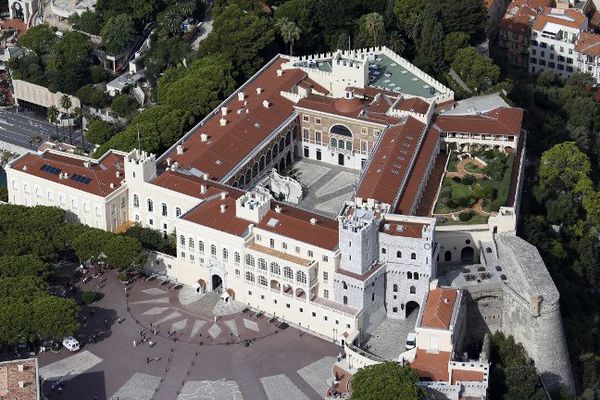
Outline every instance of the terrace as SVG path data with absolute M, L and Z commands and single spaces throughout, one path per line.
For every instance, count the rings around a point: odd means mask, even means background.
M 403 67 L 399 65 L 386 55 L 378 54 L 374 59 L 369 61 L 369 86 L 381 89 L 404 93 L 415 96 L 430 98 L 440 93 L 435 88 Z

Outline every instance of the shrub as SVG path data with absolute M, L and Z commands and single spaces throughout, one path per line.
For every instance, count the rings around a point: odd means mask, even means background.
M 99 300 L 103 297 L 103 294 L 98 292 L 92 291 L 84 291 L 81 296 L 83 302 L 87 305 L 92 304 Z
M 454 176 L 451 178 L 454 182 L 461 183 L 462 181 L 462 179 L 458 176 Z
M 462 183 L 465 185 L 469 186 L 475 183 L 476 179 L 474 175 L 468 174 L 466 174 L 462 179 Z
M 459 220 L 463 222 L 469 221 L 475 214 L 474 211 L 470 210 L 469 211 L 465 211 L 460 213 L 459 216 Z

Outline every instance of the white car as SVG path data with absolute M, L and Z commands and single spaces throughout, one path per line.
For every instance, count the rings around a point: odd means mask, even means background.
M 74 337 L 70 336 L 63 339 L 62 344 L 66 349 L 72 352 L 77 351 L 81 348 L 79 343 Z
M 416 333 L 415 333 L 412 332 L 407 335 L 406 345 L 405 346 L 406 350 L 410 350 L 416 347 Z

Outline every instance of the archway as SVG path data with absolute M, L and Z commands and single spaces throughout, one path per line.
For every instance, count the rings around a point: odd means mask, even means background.
M 416 319 L 417 314 L 418 316 L 419 308 L 419 304 L 414 301 L 410 301 L 406 304 L 405 309 L 405 317 L 408 318 L 412 316 Z
M 446 262 L 450 262 L 452 259 L 452 254 L 450 250 L 447 250 L 444 254 L 444 261 Z
M 474 249 L 469 246 L 465 246 L 461 251 L 461 262 L 466 263 L 470 263 L 474 262 Z
M 219 289 L 222 285 L 222 279 L 219 275 L 215 274 L 213 274 L 211 279 L 212 287 L 212 291 Z

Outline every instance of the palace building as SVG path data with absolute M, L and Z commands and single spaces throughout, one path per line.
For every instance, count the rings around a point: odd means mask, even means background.
M 441 386 L 449 397 L 463 392 L 475 397 L 486 394 L 488 365 L 485 356 L 463 368 L 466 356 L 458 351 L 469 328 L 464 290 L 473 290 L 473 281 L 458 283 L 449 276 L 455 264 L 492 264 L 499 258 L 517 266 L 520 255 L 506 250 L 500 256 L 496 239 L 502 235 L 515 236 L 526 134 L 521 128 L 523 110 L 509 106 L 500 96 L 487 96 L 456 102 L 452 91 L 385 47 L 297 57 L 277 55 L 159 158 L 137 149 L 125 154 L 113 150 L 98 160 L 51 152 L 24 155 L 6 167 L 10 203 L 27 205 L 52 205 L 64 208 L 72 220 L 115 232 L 131 222 L 177 236 L 177 256 L 151 252 L 146 270 L 194 287 L 200 292 L 221 289 L 225 298 L 241 302 L 344 346 L 349 370 L 388 358 L 416 365 L 423 379 Z M 432 214 L 452 148 L 465 153 L 475 148 L 514 155 L 506 198 L 499 209 L 488 213 L 481 224 L 461 225 Z M 328 199 L 327 194 L 337 188 L 335 179 L 325 188 L 316 188 L 333 206 L 333 213 L 277 199 L 290 187 L 302 187 L 301 196 L 311 196 L 315 188 L 284 175 L 300 161 L 312 164 L 315 182 L 325 169 L 339 168 L 341 175 L 352 177 L 346 198 Z M 375 332 L 385 326 L 405 326 L 417 335 L 416 351 L 404 352 L 405 334 L 394 333 L 398 343 L 389 354 L 376 354 Z M 427 358 L 443 352 L 442 374 L 427 371 Z M 568 381 L 570 374 L 543 362 L 537 365 Z M 485 277 L 502 291 L 509 281 L 491 273 Z M 277 180 L 277 187 L 259 185 L 268 175 Z M 463 290 L 436 288 L 442 284 L 469 287 Z M 459 380 L 476 381 L 465 389 Z M 526 300 L 519 307 L 530 307 Z

